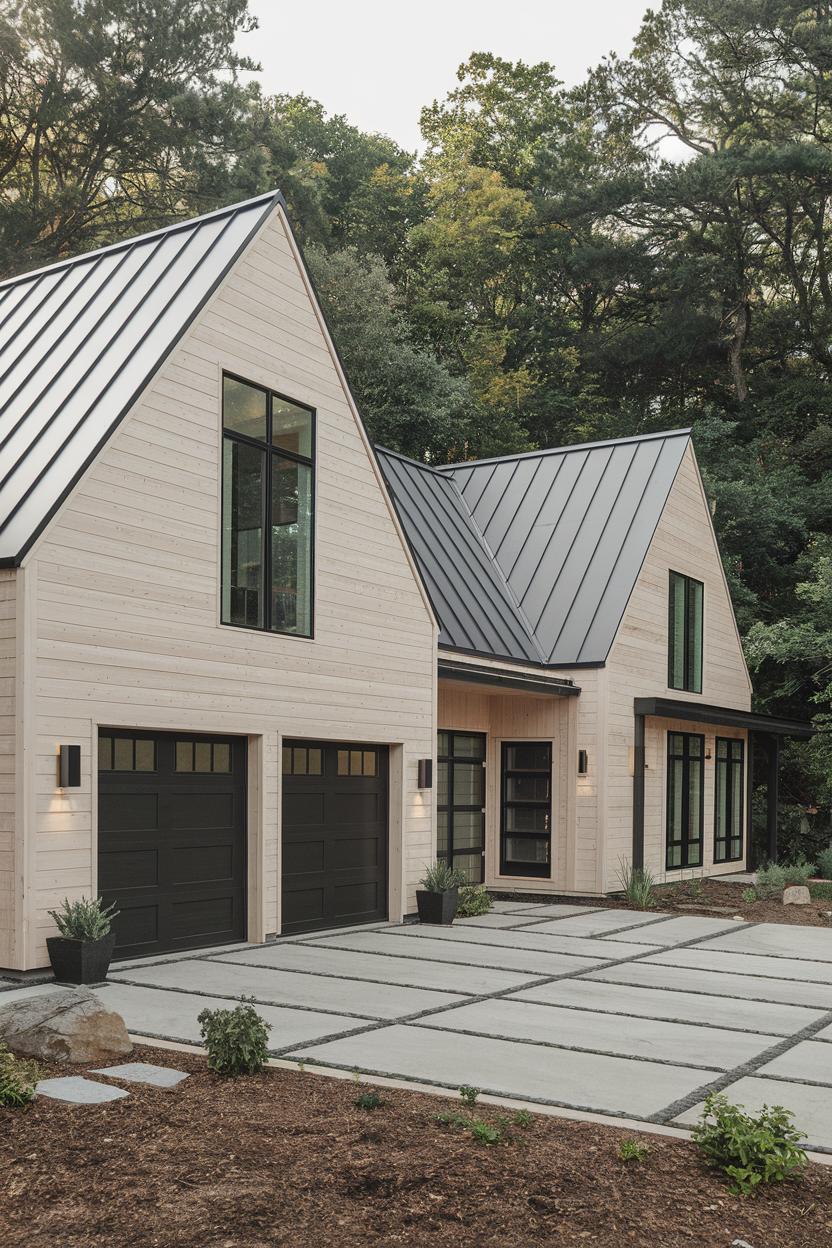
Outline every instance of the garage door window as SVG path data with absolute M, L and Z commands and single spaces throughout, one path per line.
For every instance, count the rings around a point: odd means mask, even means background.
M 337 774 L 342 777 L 353 776 L 373 777 L 377 775 L 377 751 L 339 749 L 337 755 Z
M 100 735 L 99 740 L 99 757 L 98 766 L 100 771 L 135 772 L 152 772 L 156 770 L 156 759 L 155 742 L 151 740 L 126 736 L 110 736 Z
M 181 773 L 229 773 L 231 769 L 231 751 L 229 743 L 186 740 L 177 740 L 175 752 L 175 770 Z
M 303 636 L 312 636 L 314 473 L 314 414 L 311 409 L 240 379 L 225 376 L 223 382 L 222 623 Z

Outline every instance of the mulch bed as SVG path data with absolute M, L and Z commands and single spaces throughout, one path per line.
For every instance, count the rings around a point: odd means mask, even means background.
M 655 910 L 680 914 L 725 917 L 741 916 L 745 921 L 818 926 L 832 929 L 832 899 L 814 899 L 805 905 L 784 905 L 779 898 L 746 902 L 742 901 L 742 892 L 749 885 L 706 879 L 700 886 L 693 882 L 659 885 L 654 889 L 656 900 Z M 561 896 L 543 897 L 539 894 L 511 894 L 495 891 L 493 895 L 507 900 L 538 901 L 560 901 L 571 904 L 585 904 L 590 907 L 601 905 L 606 907 L 632 909 L 631 904 L 621 896 L 607 897 L 600 899 L 579 899 Z
M 40 1098 L 26 1111 L 0 1110 L 0 1242 L 4 1248 L 174 1248 L 358 1248 L 399 1245 L 464 1248 L 594 1245 L 598 1248 L 727 1248 L 738 1238 L 757 1248 L 821 1248 L 832 1243 L 832 1169 L 813 1164 L 800 1179 L 747 1198 L 733 1196 L 718 1176 L 704 1168 L 690 1142 L 644 1135 L 650 1151 L 644 1161 L 620 1162 L 617 1147 L 630 1131 L 535 1115 L 529 1127 L 512 1127 L 512 1142 L 488 1146 L 434 1120 L 449 1102 L 423 1094 L 381 1088 L 384 1106 L 371 1112 L 355 1107 L 356 1083 L 280 1069 L 230 1082 L 213 1077 L 200 1056 L 139 1047 L 135 1058 L 194 1072 L 179 1088 L 167 1091 L 133 1086 L 129 1098 L 98 1106 L 71 1106 Z M 493 1122 L 504 1111 L 482 1104 L 476 1112 Z

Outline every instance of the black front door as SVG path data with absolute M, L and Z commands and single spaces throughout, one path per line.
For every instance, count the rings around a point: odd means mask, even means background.
M 128 957 L 230 942 L 245 939 L 246 744 L 244 739 L 186 734 L 160 734 L 102 728 L 99 735 L 98 891 L 107 903 L 115 902 L 120 912 L 114 923 L 117 936 L 116 957 Z
M 282 892 L 281 932 L 286 933 L 381 920 L 387 918 L 387 802 L 388 750 L 384 747 L 298 740 L 285 742 L 283 752 Z

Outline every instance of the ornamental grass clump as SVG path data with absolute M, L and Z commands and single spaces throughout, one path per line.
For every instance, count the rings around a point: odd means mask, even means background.
M 445 861 L 439 860 L 427 866 L 420 882 L 420 887 L 429 892 L 436 893 L 442 893 L 459 887 L 466 883 L 465 878 L 457 869 L 453 868 Z
M 731 1190 L 737 1194 L 748 1195 L 755 1193 L 760 1186 L 781 1182 L 795 1176 L 808 1163 L 806 1153 L 799 1145 L 805 1134 L 792 1125 L 793 1113 L 780 1106 L 764 1106 L 756 1117 L 743 1112 L 743 1107 L 731 1103 L 723 1094 L 712 1094 L 705 1101 L 700 1121 L 693 1130 L 693 1138 L 709 1163 L 722 1171 L 731 1181 Z
M 203 1009 L 198 1016 L 203 1041 L 208 1049 L 208 1067 L 224 1078 L 260 1073 L 268 1057 L 268 1034 L 271 1026 L 261 1018 L 254 1008 L 251 1000 L 241 996 L 241 1003 L 233 1009 Z
M 98 941 L 110 933 L 113 919 L 120 913 L 115 908 L 115 903 L 107 907 L 103 906 L 103 898 L 83 898 L 72 902 L 65 898 L 59 911 L 50 910 L 49 914 L 55 922 L 61 937 L 88 942 Z
M 33 1100 L 37 1083 L 42 1074 L 36 1062 L 16 1057 L 11 1053 L 5 1044 L 0 1043 L 0 1107 L 15 1108 L 23 1108 Z
M 654 879 L 647 868 L 633 867 L 629 861 L 622 858 L 619 862 L 618 878 L 623 892 L 628 903 L 635 909 L 647 910 L 655 906 Z

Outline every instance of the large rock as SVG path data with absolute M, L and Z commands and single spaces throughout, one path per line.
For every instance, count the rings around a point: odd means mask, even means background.
M 29 998 L 0 1008 L 0 1039 L 15 1053 L 50 1062 L 88 1063 L 129 1054 L 132 1048 L 124 1021 L 120 1015 L 107 1009 L 93 993 L 83 987 Z
M 809 904 L 811 900 L 810 890 L 807 886 L 795 885 L 791 885 L 784 888 L 783 899 L 783 903 L 786 905 L 792 904 L 801 905 Z

